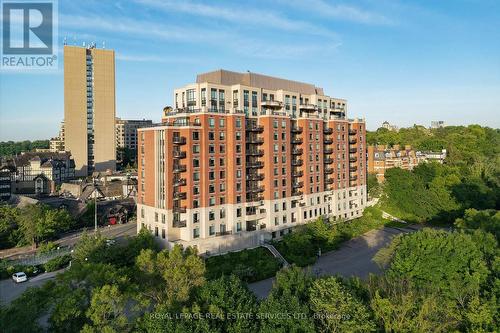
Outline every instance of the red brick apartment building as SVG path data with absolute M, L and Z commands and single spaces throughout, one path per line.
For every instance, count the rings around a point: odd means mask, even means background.
M 367 168 L 364 120 L 346 118 L 346 100 L 325 96 L 322 89 L 309 84 L 251 73 L 241 73 L 220 70 L 198 75 L 195 83 L 175 90 L 174 107 L 165 109 L 162 123 L 152 127 L 138 129 L 138 230 L 147 227 L 165 247 L 169 248 L 178 243 L 187 246 L 196 246 L 201 253 L 216 253 L 256 246 L 266 240 L 283 236 L 296 226 L 323 217 L 333 221 L 348 220 L 362 215 L 367 196 L 366 185 Z

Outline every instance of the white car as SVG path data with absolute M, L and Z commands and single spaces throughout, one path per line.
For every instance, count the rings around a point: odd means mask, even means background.
M 18 273 L 14 273 L 12 276 L 13 281 L 17 283 L 26 282 L 28 280 L 27 275 L 23 272 L 16 272 Z

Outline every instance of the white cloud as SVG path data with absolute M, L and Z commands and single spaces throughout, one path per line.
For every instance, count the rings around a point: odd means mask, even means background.
M 333 31 L 305 21 L 294 19 L 290 19 L 278 12 L 251 9 L 239 6 L 224 6 L 209 4 L 204 4 L 191 1 L 153 0 L 134 0 L 138 3 L 156 8 L 168 13 L 177 12 L 192 15 L 223 20 L 234 23 L 260 27 L 264 26 L 287 31 L 292 31 L 304 33 L 310 35 L 315 35 L 327 37 L 337 37 Z
M 350 21 L 358 23 L 376 25 L 393 25 L 395 22 L 384 15 L 370 11 L 364 10 L 353 6 L 338 4 L 336 5 L 328 3 L 323 0 L 310 0 L 306 1 L 298 0 L 285 0 L 283 3 L 323 17 L 328 17 L 336 19 Z

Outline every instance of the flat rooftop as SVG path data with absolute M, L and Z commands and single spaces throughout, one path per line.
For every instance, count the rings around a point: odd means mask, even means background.
M 215 71 L 199 74 L 197 76 L 196 83 L 206 83 L 204 82 L 223 85 L 235 85 L 239 84 L 252 87 L 257 87 L 269 90 L 282 90 L 309 95 L 317 94 L 320 95 L 324 95 L 323 88 L 317 87 L 311 84 L 295 81 L 249 72 L 241 73 L 220 69 Z

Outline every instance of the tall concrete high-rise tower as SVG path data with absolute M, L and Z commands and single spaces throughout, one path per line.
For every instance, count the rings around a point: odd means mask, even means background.
M 80 176 L 85 176 L 97 171 L 116 170 L 115 119 L 115 59 L 113 50 L 98 49 L 94 47 L 79 47 L 65 45 L 64 50 L 64 89 L 65 129 L 65 149 L 71 152 L 75 162 L 75 175 Z

